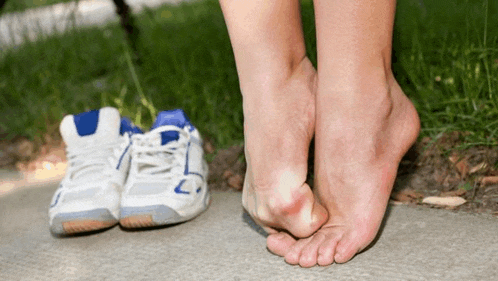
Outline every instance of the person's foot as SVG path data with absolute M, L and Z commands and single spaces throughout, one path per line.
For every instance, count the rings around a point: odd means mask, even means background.
M 256 222 L 260 225 L 269 233 L 276 233 L 276 229 L 285 229 L 297 237 L 307 237 L 316 231 L 327 219 L 327 213 L 324 207 L 318 204 L 312 191 L 306 183 L 308 152 L 310 142 L 313 136 L 315 123 L 315 103 L 314 90 L 316 73 L 310 61 L 306 58 L 295 67 L 295 71 L 289 75 L 288 79 L 272 87 L 263 93 L 244 95 L 244 118 L 245 152 L 247 163 L 247 169 L 242 196 L 243 206 Z
M 379 229 L 395 179 L 398 165 L 402 157 L 417 138 L 420 127 L 418 115 L 412 103 L 404 94 L 391 74 L 387 83 L 378 87 L 370 85 L 352 93 L 318 92 L 316 113 L 317 119 L 316 129 L 315 180 L 318 197 L 328 210 L 329 219 L 319 230 L 310 237 L 297 241 L 285 232 L 270 235 L 267 240 L 268 249 L 277 255 L 284 256 L 288 263 L 305 267 L 347 262 L 357 253 L 367 247 L 374 239 Z

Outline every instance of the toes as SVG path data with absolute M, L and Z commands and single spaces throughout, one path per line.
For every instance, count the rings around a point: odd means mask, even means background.
M 358 253 L 362 250 L 366 248 L 375 238 L 377 229 L 373 228 L 368 229 L 353 230 L 343 236 L 338 243 L 336 249 L 334 257 L 335 262 L 340 263 L 344 263 L 348 261 L 352 258 Z
M 321 244 L 318 250 L 318 254 L 317 261 L 318 265 L 322 266 L 326 266 L 332 264 L 334 261 L 334 256 L 336 248 L 338 242 L 340 237 L 338 236 L 333 236 L 335 237 L 330 237 L 325 241 Z
M 311 267 L 317 264 L 317 261 L 318 249 L 322 243 L 326 240 L 326 236 L 322 233 L 318 232 L 313 235 L 313 236 L 310 242 L 304 247 L 300 256 L 299 262 L 300 266 L 305 267 Z
M 350 235 L 348 235 L 340 240 L 337 244 L 336 250 L 335 252 L 334 259 L 336 263 L 344 263 L 350 260 L 359 250 L 358 241 L 359 240 L 354 238 Z
M 299 263 L 300 256 L 303 249 L 309 242 L 312 238 L 307 238 L 305 239 L 301 239 L 296 242 L 290 249 L 285 256 L 285 261 L 290 264 L 295 265 Z
M 267 246 L 268 250 L 277 255 L 281 256 L 285 256 L 296 242 L 296 240 L 288 234 L 284 232 L 279 232 L 281 233 L 273 234 L 269 235 L 267 239 Z

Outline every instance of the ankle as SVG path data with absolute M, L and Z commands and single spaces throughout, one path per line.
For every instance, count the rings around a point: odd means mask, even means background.
M 402 92 L 393 76 L 391 71 L 381 68 L 370 68 L 366 67 L 359 71 L 352 73 L 342 74 L 324 79 L 320 72 L 318 78 L 316 97 L 317 105 L 321 103 L 320 107 L 325 108 L 333 108 L 342 112 L 350 112 L 355 115 L 359 113 L 377 112 L 388 114 L 391 112 L 397 96 Z
M 242 95 L 245 103 L 254 104 L 257 106 L 265 105 L 268 101 L 275 101 L 275 99 L 286 99 L 290 95 L 305 92 L 309 95 L 315 92 L 316 86 L 316 72 L 313 66 L 307 57 L 303 57 L 298 60 L 290 60 L 276 71 L 268 70 L 266 72 L 255 75 L 249 79 L 241 79 L 240 84 Z

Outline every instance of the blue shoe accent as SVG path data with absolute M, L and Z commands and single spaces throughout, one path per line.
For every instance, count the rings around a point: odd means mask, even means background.
M 190 141 L 189 141 L 187 146 L 186 153 L 186 158 L 185 169 L 184 174 L 187 175 L 189 174 L 189 168 L 188 170 L 189 164 L 189 158 L 188 154 L 190 146 Z
M 189 119 L 185 113 L 182 109 L 174 109 L 176 110 L 163 111 L 159 113 L 156 119 L 156 120 L 152 126 L 151 129 L 152 130 L 161 126 L 170 125 L 177 126 L 175 127 L 184 128 L 187 124 L 192 132 L 193 128 L 193 127 Z
M 199 176 L 200 178 L 204 180 L 204 177 L 199 173 L 191 172 L 187 174 Z
M 182 190 L 181 191 L 181 187 L 185 182 L 186 180 L 185 179 L 181 181 L 175 189 L 174 188 L 175 193 L 180 194 L 190 194 L 190 192 Z
M 200 186 L 196 191 L 198 193 L 202 190 Z
M 175 126 L 182 129 L 186 126 L 193 132 L 194 128 L 189 119 L 185 113 L 182 109 L 174 109 L 176 110 L 163 111 L 159 113 L 153 125 L 152 124 L 151 130 L 155 129 L 162 126 Z M 161 133 L 161 144 L 164 145 L 170 142 L 170 141 L 174 141 L 179 139 L 179 133 L 176 131 L 166 131 Z
M 59 192 L 57 195 L 57 196 L 54 203 L 51 205 L 50 204 L 50 208 L 52 208 L 56 206 L 59 200 L 60 196 L 62 192 Z
M 201 174 L 194 172 L 190 172 L 189 169 L 189 158 L 188 153 L 191 143 L 189 140 L 188 145 L 186 151 L 186 161 L 185 166 L 184 175 L 196 175 L 200 177 L 202 178 L 200 179 L 204 179 L 204 178 Z
M 120 135 L 122 135 L 125 133 L 130 132 L 133 134 L 143 134 L 143 132 L 139 127 L 135 125 L 126 117 L 122 117 L 121 119 L 120 130 Z
M 179 138 L 179 132 L 177 131 L 163 131 L 165 132 L 161 132 L 161 145 L 164 145 L 170 142 L 171 141 L 177 141 Z
M 99 111 L 97 110 L 93 110 L 91 111 L 85 112 L 74 116 L 74 120 L 75 126 L 79 135 L 82 136 L 86 136 L 91 135 L 95 133 L 97 128 L 99 116 Z
M 118 164 L 116 168 L 116 170 L 119 170 L 121 164 L 124 156 L 125 156 L 132 144 L 131 140 L 130 142 L 121 155 L 119 159 Z M 131 159 L 130 160 L 131 162 Z

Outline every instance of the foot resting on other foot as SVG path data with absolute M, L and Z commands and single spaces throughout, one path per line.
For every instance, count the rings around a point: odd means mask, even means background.
M 416 139 L 420 128 L 418 115 L 412 103 L 404 94 L 392 76 L 387 87 L 383 87 L 366 89 L 357 96 L 353 93 L 337 95 L 329 93 L 317 96 L 317 110 L 315 170 L 315 187 L 320 200 L 325 206 L 329 214 L 328 220 L 318 231 L 308 238 L 297 240 L 285 233 L 270 235 L 267 240 L 268 249 L 277 255 L 284 256 L 288 263 L 305 267 L 347 262 L 357 253 L 366 248 L 374 239 L 379 229 L 395 179 L 400 160 Z

